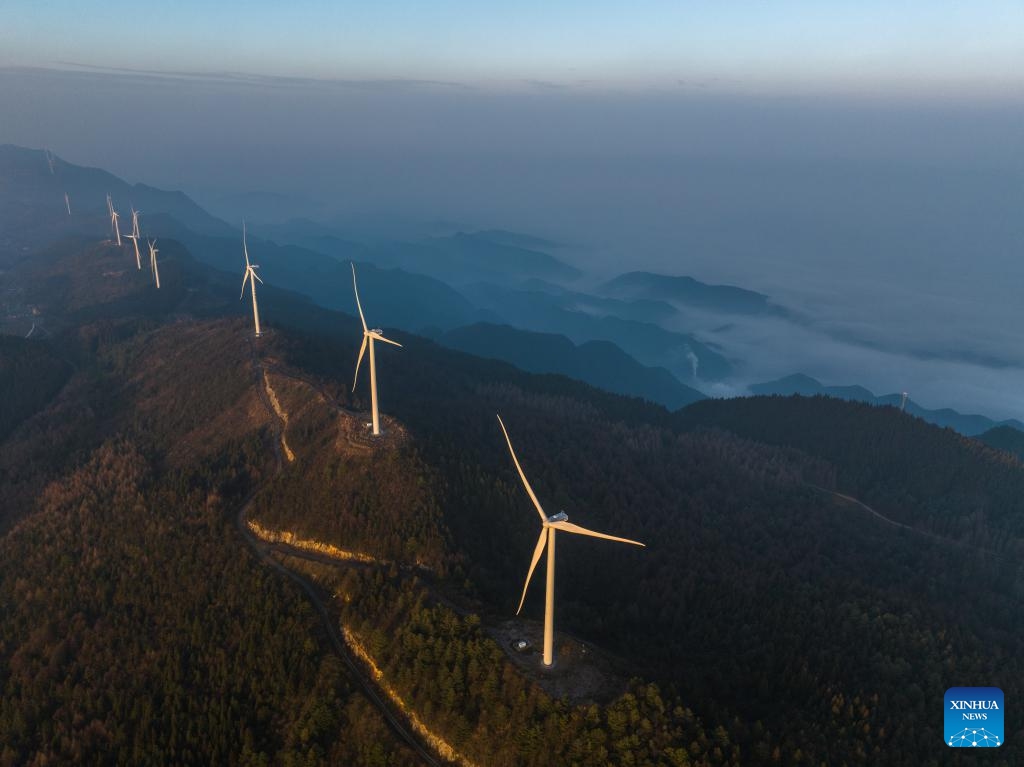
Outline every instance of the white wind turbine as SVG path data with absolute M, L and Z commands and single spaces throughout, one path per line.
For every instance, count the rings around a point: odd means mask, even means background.
M 514 463 L 525 488 L 542 521 L 542 529 L 533 556 L 517 611 L 517 616 L 521 611 L 529 584 L 535 569 L 546 547 L 547 549 L 547 568 L 543 660 L 544 666 L 553 666 L 554 581 L 555 577 L 555 531 L 561 531 L 605 539 L 644 547 L 644 544 L 634 540 L 613 536 L 593 531 L 568 522 L 568 516 L 563 510 L 551 516 L 546 515 L 525 475 L 512 446 L 507 430 L 499 414 L 498 418 Z
M 138 244 L 138 240 L 140 237 L 139 220 L 138 222 L 139 211 L 136 211 L 132 206 L 132 233 L 127 235 L 126 238 L 131 239 L 133 242 L 137 263 L 137 269 L 141 271 L 141 258 Z
M 353 284 L 358 308 L 363 327 L 363 339 L 356 365 L 353 387 L 354 392 L 358 378 L 358 373 L 361 362 L 368 345 L 369 351 L 370 380 L 371 386 L 372 426 L 374 435 L 380 435 L 374 343 L 377 340 L 400 347 L 403 345 L 382 336 L 382 329 L 372 329 L 368 328 L 361 306 L 356 279 L 354 263 L 352 265 Z
M 118 222 L 119 220 L 119 215 L 113 205 L 110 195 L 108 193 L 107 200 L 108 208 L 110 215 L 112 229 L 116 235 L 116 241 L 118 246 L 122 245 Z
M 261 337 L 261 332 L 255 286 L 255 282 L 258 281 L 263 284 L 262 280 L 255 271 L 260 266 L 250 263 L 249 256 L 247 250 L 245 224 L 243 220 L 243 248 L 246 264 L 240 296 L 240 301 L 244 294 L 247 279 L 251 286 L 255 332 L 255 337 Z
M 904 391 L 901 394 L 901 401 L 900 408 L 901 412 L 905 411 L 905 407 L 908 399 L 908 392 Z
M 149 246 L 151 270 L 155 280 L 155 285 L 157 289 L 160 289 L 160 282 L 157 255 L 159 250 L 155 247 L 157 240 L 147 241 Z
M 71 210 L 70 205 L 69 196 L 67 192 L 65 192 L 64 197 L 66 205 L 68 215 L 71 216 Z

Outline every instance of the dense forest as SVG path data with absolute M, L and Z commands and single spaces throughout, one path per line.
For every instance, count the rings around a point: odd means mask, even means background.
M 0 495 L 8 528 L 0 543 L 0 764 L 47 763 L 412 764 L 415 760 L 356 688 L 328 645 L 319 619 L 297 587 L 257 563 L 234 527 L 242 507 L 259 524 L 369 555 L 380 564 L 321 570 L 291 562 L 337 595 L 334 618 L 366 643 L 389 681 L 431 726 L 476 764 L 642 764 L 923 765 L 947 763 L 938 711 L 945 687 L 962 683 L 1001 686 L 1011 700 L 1021 697 L 1024 675 L 1020 509 L 1024 477 L 1017 459 L 894 411 L 822 398 L 769 398 L 697 403 L 675 414 L 641 400 L 608 394 L 560 376 L 532 375 L 403 334 L 403 348 L 378 358 L 385 438 L 366 436 L 366 381 L 350 394 L 359 321 L 268 289 L 268 334 L 253 342 L 247 318 L 230 318 L 238 291 L 167 242 L 181 288 L 160 304 L 144 282 L 90 297 L 88 285 L 74 288 L 74 309 L 56 315 L 54 336 L 45 342 L 5 340 L 3 364 L 48 384 L 11 398 L 0 437 Z M 496 421 L 503 416 L 525 470 L 549 514 L 564 509 L 574 523 L 647 542 L 646 550 L 566 535 L 559 545 L 558 630 L 595 644 L 625 678 L 623 691 L 600 701 L 562 699 L 516 666 L 492 632 L 513 617 L 538 528 Z M 107 258 L 107 250 L 87 249 L 46 260 L 46 280 L 56 279 L 82 257 Z M 519 623 L 534 627 L 542 614 L 542 589 L 534 585 Z M 996 764 L 1012 764 L 1021 738 L 1012 730 Z
M 68 379 L 72 371 L 71 365 L 57 354 L 49 344 L 0 334 L 0 440 L 4 439 L 18 424 L 39 410 L 52 399 Z
M 317 577 L 339 595 L 341 621 L 381 660 L 385 677 L 435 731 L 444 733 L 465 762 L 492 767 L 531 767 L 543 765 L 668 765 L 673 767 L 741 764 L 740 751 L 722 726 L 709 734 L 694 714 L 676 701 L 666 700 L 656 685 L 634 679 L 625 684 L 625 690 L 602 703 L 579 704 L 553 697 L 516 668 L 476 614 L 459 612 L 431 597 L 430 591 L 418 579 L 376 569 L 347 568 L 342 571 L 313 566 Z M 761 748 L 770 755 L 769 735 L 761 730 Z
M 0 603 L 4 608 L 0 649 L 0 764 L 236 764 L 415 763 L 353 692 L 337 660 L 323 651 L 317 617 L 294 589 L 241 552 L 228 518 L 237 498 L 229 489 L 260 450 L 258 441 L 226 449 L 221 465 L 160 477 L 128 441 L 105 445 L 80 469 L 48 487 L 35 513 L 0 542 Z

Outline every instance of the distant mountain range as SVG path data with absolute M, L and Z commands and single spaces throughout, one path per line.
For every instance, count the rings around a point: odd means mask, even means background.
M 249 250 L 273 286 L 304 295 L 321 306 L 354 314 L 349 260 L 358 263 L 369 322 L 444 339 L 449 345 L 479 344 L 501 324 L 511 348 L 501 357 L 530 370 L 570 375 L 617 392 L 633 393 L 674 409 L 706 384 L 729 379 L 736 363 L 719 348 L 686 332 L 666 329 L 661 323 L 679 324 L 681 309 L 692 308 L 713 313 L 754 316 L 788 316 L 787 310 L 760 293 L 729 285 L 710 285 L 688 277 L 636 271 L 623 274 L 593 289 L 581 288 L 581 271 L 544 251 L 560 247 L 549 240 L 504 230 L 458 231 L 456 226 L 432 230 L 454 232 L 404 241 L 356 241 L 332 224 L 296 219 L 283 224 L 250 228 Z M 143 235 L 180 241 L 196 259 L 232 275 L 239 272 L 241 231 L 209 213 L 183 193 L 128 183 L 101 169 L 76 166 L 44 151 L 2 145 L 0 155 L 0 269 L 8 268 L 26 255 L 60 239 L 109 236 L 104 196 L 110 192 L 122 215 L 122 230 L 128 230 L 128 205 L 141 209 Z M 751 387 L 753 393 L 825 395 L 877 404 L 898 405 L 899 395 L 878 396 L 860 386 L 827 387 L 810 377 L 798 375 Z M 966 415 L 950 409 L 928 410 L 910 401 L 907 410 L 933 423 L 975 436 L 1001 424 L 1024 430 L 1019 420 L 999 422 L 981 415 Z M 526 337 L 539 345 L 535 360 L 523 357 Z M 69 193 L 72 215 L 66 215 L 63 193 Z M 549 344 L 561 345 L 562 353 L 550 353 Z M 631 375 L 609 375 L 614 367 Z
M 598 287 L 597 292 L 603 295 L 621 298 L 642 298 L 677 302 L 690 307 L 718 312 L 751 315 L 770 315 L 785 316 L 788 312 L 783 308 L 771 303 L 767 295 L 729 285 L 710 285 L 686 276 L 671 276 L 642 271 L 635 271 L 623 274 Z
M 795 374 L 772 381 L 749 386 L 751 393 L 757 395 L 780 395 L 825 396 L 883 406 L 900 407 L 901 393 L 878 396 L 862 386 L 826 386 L 812 377 L 802 374 Z M 922 407 L 909 398 L 904 411 L 915 415 L 930 423 L 951 428 L 967 436 L 980 435 L 996 427 L 1007 427 L 1017 431 L 1024 430 L 1024 423 L 1013 419 L 998 422 L 982 415 L 964 414 L 949 408 L 931 410 Z
M 556 332 L 566 336 L 576 343 L 597 340 L 610 340 L 644 365 L 664 367 L 684 383 L 692 384 L 701 381 L 713 381 L 728 377 L 732 371 L 732 363 L 717 350 L 690 335 L 667 330 L 651 322 L 640 322 L 608 314 L 580 310 L 579 301 L 570 294 L 562 294 L 516 289 L 491 282 L 464 286 L 461 290 L 476 306 L 485 307 L 507 323 L 539 332 Z
M 353 241 L 331 226 L 299 219 L 262 229 L 264 234 L 279 241 L 302 246 L 334 258 L 346 260 L 356 257 L 372 261 L 382 266 L 394 267 L 435 277 L 455 287 L 481 281 L 519 282 L 529 277 L 558 282 L 572 282 L 583 276 L 579 270 L 538 248 L 548 245 L 544 240 L 501 230 L 470 232 L 460 231 L 450 235 L 426 237 L 412 241 L 380 241 L 366 244 Z
M 47 152 L 0 144 L 0 216 L 8 223 L 4 230 L 7 236 L 22 236 L 32 241 L 57 239 L 62 234 L 85 231 L 91 233 L 108 231 L 105 196 L 111 194 L 121 214 L 122 231 L 130 231 L 129 205 L 145 213 L 162 213 L 172 217 L 193 232 L 214 236 L 231 236 L 235 230 L 225 222 L 211 215 L 180 191 L 165 191 L 143 184 L 130 184 L 104 170 L 74 165 L 50 154 L 54 172 L 50 173 Z M 51 211 L 46 227 L 37 227 L 41 211 Z M 66 215 L 64 193 L 69 197 L 71 216 Z
M 1024 432 L 1016 427 L 1008 425 L 1001 425 L 992 428 L 977 436 L 978 440 L 994 448 L 1013 454 L 1020 460 L 1024 461 Z
M 505 325 L 479 323 L 450 330 L 436 338 L 443 345 L 482 357 L 505 360 L 525 371 L 539 373 L 559 373 L 585 382 L 611 392 L 641 397 L 674 410 L 704 398 L 703 393 L 681 383 L 665 369 L 643 366 L 613 343 L 605 341 L 589 341 L 578 346 L 562 335 L 524 331 Z
M 464 297 L 448 285 L 428 276 L 393 268 L 385 268 L 361 260 L 356 263 L 368 322 L 415 331 L 445 330 L 481 319 L 483 315 Z M 248 248 L 253 261 L 261 266 L 261 276 L 278 287 L 306 295 L 321 306 L 356 315 L 350 264 L 295 245 L 279 245 L 271 241 L 249 237 Z M 239 271 L 241 248 L 240 232 L 229 238 L 198 235 L 170 219 L 159 218 L 145 223 L 183 242 L 198 260 L 229 273 Z

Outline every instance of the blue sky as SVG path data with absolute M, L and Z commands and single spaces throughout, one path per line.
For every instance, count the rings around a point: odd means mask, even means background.
M 944 0 L 865 0 L 855 2 L 729 0 L 724 2 L 536 2 L 498 3 L 439 0 L 432 2 L 332 2 L 325 0 L 257 1 L 229 4 L 182 0 L 139 3 L 111 0 L 83 11 L 81 0 L 6 0 L 0 13 L 0 66 L 61 66 L 63 62 L 107 67 L 199 71 L 224 71 L 323 78 L 428 79 L 500 85 L 532 80 L 583 87 L 655 87 L 683 82 L 723 90 L 792 88 L 928 90 L 932 88 L 1024 94 L 1024 1 L 948 2 Z

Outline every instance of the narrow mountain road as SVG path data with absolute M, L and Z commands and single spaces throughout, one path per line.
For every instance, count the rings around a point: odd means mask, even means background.
M 247 515 L 252 502 L 251 497 L 240 509 L 236 519 L 236 528 L 262 563 L 290 579 L 302 588 L 319 615 L 335 651 L 345 663 L 357 685 L 365 696 L 380 712 L 394 732 L 411 748 L 418 754 L 425 764 L 439 767 L 443 764 L 415 738 L 398 716 L 392 712 L 385 700 L 380 696 L 372 682 L 367 678 L 350 653 L 336 624 L 318 589 L 305 578 L 276 561 L 270 554 L 270 549 L 248 529 Z
M 928 531 L 922 530 L 892 519 L 881 513 L 855 497 L 834 491 L 815 485 L 807 485 L 813 489 L 858 507 L 884 523 L 891 526 L 902 529 L 937 542 L 968 549 L 1000 559 L 1005 558 L 1002 554 L 979 546 L 945 537 Z
M 271 547 L 255 536 L 247 525 L 248 515 L 254 498 L 260 492 L 258 487 L 245 500 L 240 507 L 235 519 L 236 529 L 261 562 L 299 585 L 316 610 L 327 633 L 334 650 L 346 665 L 353 680 L 370 703 L 376 707 L 393 731 L 422 759 L 423 763 L 432 767 L 442 767 L 443 763 L 415 737 L 402 719 L 392 711 L 371 680 L 367 678 L 362 669 L 350 652 L 333 617 L 320 591 L 312 582 L 278 562 L 271 555 Z M 251 359 L 259 397 L 273 420 L 279 420 L 260 383 L 263 375 L 263 367 L 250 337 Z M 281 452 L 280 439 L 275 439 L 276 475 L 282 471 L 284 463 Z

